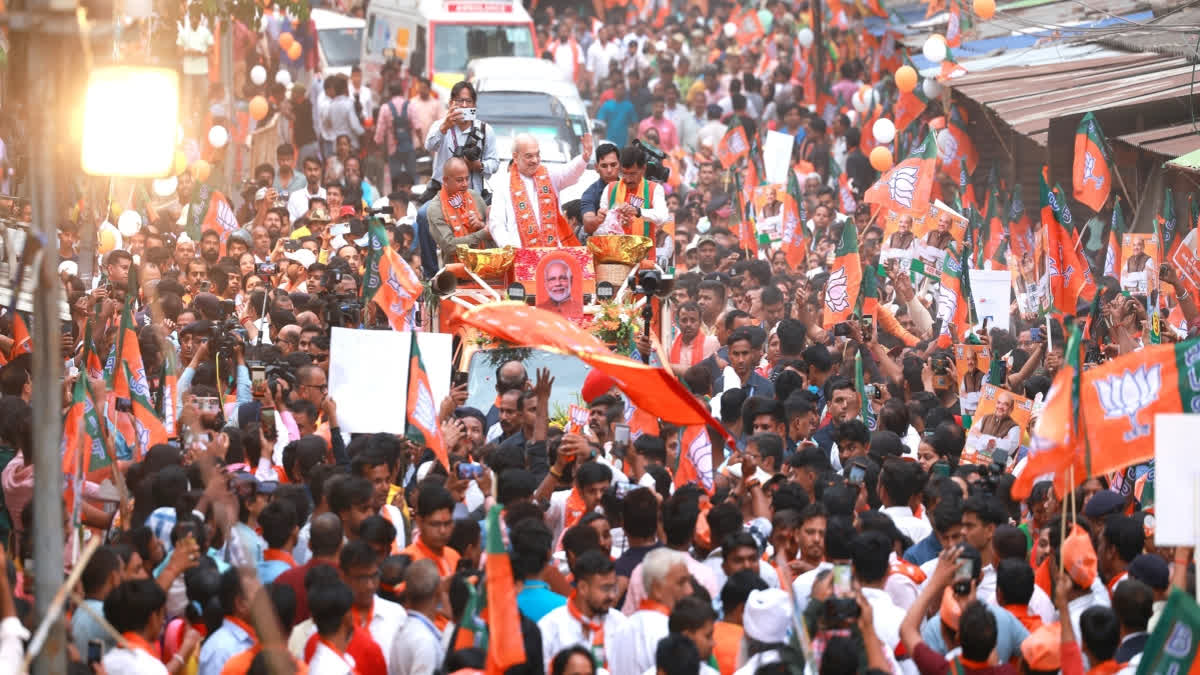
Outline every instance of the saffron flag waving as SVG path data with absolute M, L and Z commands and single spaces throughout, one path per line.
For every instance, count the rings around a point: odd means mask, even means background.
M 749 153 L 749 144 L 744 127 L 739 124 L 729 128 L 719 143 L 717 149 L 717 157 L 723 168 L 727 169 Z
M 1103 275 L 1107 277 L 1118 278 L 1122 265 L 1122 243 L 1126 228 L 1119 197 L 1114 202 L 1107 244 L 1107 248 L 1103 271 Z
M 1054 479 L 1057 493 L 1064 494 L 1088 478 L 1116 471 L 1132 464 L 1147 462 L 1154 457 L 1154 414 L 1190 412 L 1200 405 L 1200 338 L 1179 343 L 1149 346 L 1079 372 L 1077 351 L 1068 346 L 1066 363 L 1058 373 L 1047 396 L 1044 410 L 1033 430 L 1031 451 L 1012 490 L 1013 497 L 1022 499 L 1028 496 L 1035 481 Z M 1073 400 L 1077 401 L 1078 415 L 1073 414 Z M 1073 472 L 1073 484 L 1067 479 Z
M 834 325 L 849 319 L 858 300 L 862 285 L 863 277 L 857 240 L 857 233 L 852 223 L 843 226 L 841 238 L 835 250 L 835 259 L 831 267 L 832 272 L 827 280 L 825 288 L 825 304 L 822 324 L 825 329 L 831 329 Z
M 18 312 L 14 311 L 12 314 L 12 328 L 13 340 L 9 355 L 9 361 L 23 354 L 27 353 L 32 354 L 33 349 L 31 336 L 26 323 L 22 315 Z
M 371 299 L 380 307 L 387 317 L 390 325 L 395 330 L 411 330 L 414 323 L 413 310 L 417 300 L 424 293 L 424 288 L 419 278 L 409 265 L 394 249 L 387 245 L 385 239 L 373 271 L 369 267 L 366 274 L 377 277 L 373 280 L 374 289 L 371 293 Z M 374 247 L 376 238 L 372 237 L 371 242 Z M 364 294 L 368 285 L 364 282 Z
M 789 169 L 787 185 L 782 200 L 781 221 L 782 249 L 785 253 L 788 265 L 793 269 L 800 269 L 806 257 L 809 246 L 804 214 L 804 199 L 794 170 Z
M 964 246 L 961 253 L 951 250 L 946 255 L 942 271 L 938 302 L 937 318 L 941 320 L 941 334 L 938 338 L 946 337 L 949 343 L 955 343 L 964 331 L 968 331 L 976 323 L 974 308 L 969 294 L 968 275 L 970 251 Z M 948 348 L 950 344 L 944 344 L 942 348 Z
M 948 174 L 957 165 L 965 165 L 967 175 L 973 175 L 978 165 L 979 155 L 968 133 L 965 113 L 960 106 L 952 106 L 949 113 L 946 117 L 946 126 L 937 132 L 938 156 Z
M 85 375 L 81 373 L 72 387 L 72 400 L 64 420 L 63 451 L 63 472 L 67 475 L 74 475 L 77 470 L 77 462 L 82 461 L 82 471 L 85 475 L 90 471 L 104 468 L 111 464 L 102 442 L 100 420 Z
M 1102 211 L 1111 191 L 1111 166 L 1106 141 L 1099 125 L 1092 113 L 1088 112 L 1082 119 L 1076 131 L 1072 178 L 1074 198 L 1097 212 Z
M 1054 308 L 1065 314 L 1075 315 L 1079 301 L 1090 302 L 1096 291 L 1088 262 L 1083 259 L 1074 243 L 1067 227 L 1072 220 L 1061 190 L 1048 188 L 1044 175 L 1041 180 L 1041 220 L 1045 238 L 1047 267 L 1050 278 L 1050 291 Z
M 126 303 L 121 320 L 121 349 L 114 379 L 114 393 L 117 399 L 126 399 L 130 402 L 136 436 L 137 460 L 153 445 L 167 442 L 168 435 L 162 421 L 156 413 L 151 399 L 149 383 L 140 351 L 137 335 L 135 331 L 130 303 Z
M 503 541 L 500 517 L 503 505 L 495 504 L 489 510 L 487 520 L 487 531 L 485 573 L 486 597 L 488 617 L 488 644 L 485 671 L 486 675 L 501 675 L 509 668 L 526 662 L 526 657 L 517 605 L 515 601 L 516 591 L 511 562 Z
M 679 448 L 677 455 L 677 465 L 674 472 L 673 487 L 678 488 L 689 483 L 695 483 L 711 495 L 714 489 L 713 480 L 712 446 L 707 427 L 700 425 L 692 425 L 683 428 L 680 433 Z
M 417 331 L 412 331 L 411 336 L 410 361 L 408 376 L 406 437 L 419 444 L 429 448 L 446 470 L 450 470 L 448 454 L 438 423 L 438 405 L 433 399 L 427 372 L 423 364 L 417 338 Z
M 909 157 L 889 170 L 864 194 L 863 202 L 881 205 L 884 209 L 896 212 L 925 214 L 930 208 L 930 197 L 936 170 L 937 144 L 932 132 L 928 132 L 923 142 L 915 148 Z
M 236 216 L 225 195 L 207 184 L 202 184 L 196 188 L 194 197 L 189 207 L 186 223 L 186 231 L 189 237 L 198 242 L 205 230 L 216 230 L 221 236 L 223 241 L 229 233 L 239 228 Z

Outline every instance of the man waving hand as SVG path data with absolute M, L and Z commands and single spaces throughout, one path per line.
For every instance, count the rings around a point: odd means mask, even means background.
M 561 189 L 574 184 L 583 174 L 592 151 L 592 139 L 590 135 L 583 135 L 581 155 L 562 166 L 551 169 L 541 163 L 538 142 L 531 134 L 521 134 L 515 137 L 513 144 L 513 158 L 506 181 L 500 176 L 494 180 L 494 200 L 487 226 L 497 246 L 540 247 L 553 247 L 579 244 L 561 212 L 558 195 Z

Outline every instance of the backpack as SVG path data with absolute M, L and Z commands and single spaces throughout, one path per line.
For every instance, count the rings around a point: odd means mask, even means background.
M 392 156 L 407 155 L 413 151 L 412 132 L 411 123 L 407 114 L 409 101 L 405 100 L 399 114 L 397 111 L 392 100 L 389 100 L 387 104 L 392 116 L 392 131 L 396 149 Z

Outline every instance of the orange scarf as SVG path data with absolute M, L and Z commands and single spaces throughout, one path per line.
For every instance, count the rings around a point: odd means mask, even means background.
M 276 549 L 269 549 L 269 548 L 263 551 L 263 556 L 265 561 L 281 561 L 287 563 L 289 567 L 297 567 L 293 557 L 285 551 Z
M 649 598 L 641 600 L 638 609 L 641 610 L 656 611 L 666 616 L 670 616 L 670 610 L 663 604 Z
M 597 621 L 583 615 L 576 605 L 577 594 L 573 592 L 567 601 L 567 607 L 570 615 L 581 624 L 582 629 L 591 633 L 591 648 L 593 659 L 597 665 L 603 667 L 606 662 L 604 650 L 605 645 L 603 616 Z
M 614 205 L 628 203 L 640 209 L 649 208 L 652 200 L 649 181 L 642 179 L 640 194 L 629 194 L 624 180 L 618 180 L 610 190 L 610 210 Z M 644 236 L 653 240 L 655 236 L 652 224 L 641 217 L 634 217 L 623 223 L 626 234 Z M 652 248 L 647 256 L 652 259 L 654 252 Z
M 133 632 L 127 632 L 122 634 L 122 638 L 128 643 L 128 648 L 132 650 L 141 650 L 155 658 L 157 660 L 161 661 L 161 656 L 159 650 L 156 645 L 153 645 L 149 642 L 140 634 Z
M 459 558 L 454 550 L 448 547 L 444 547 L 441 555 L 434 553 L 423 541 L 418 538 L 414 545 L 422 556 L 434 562 L 438 567 L 440 576 L 444 577 L 453 574 Z
M 698 332 L 691 344 L 688 348 L 690 352 L 689 359 L 689 366 L 695 366 L 703 360 L 703 349 L 705 337 L 702 332 Z M 669 356 L 671 365 L 682 365 L 681 361 L 682 351 L 684 347 L 682 333 L 676 335 L 672 344 Z
M 244 621 L 232 616 L 226 616 L 224 619 L 236 625 L 246 632 L 251 639 L 256 644 L 259 642 L 255 631 L 253 627 Z
M 357 627 L 361 627 L 368 628 L 373 618 L 373 599 L 372 602 L 372 607 L 365 613 L 365 617 L 362 616 L 363 613 L 356 607 L 352 607 L 351 610 L 354 625 Z
M 468 189 L 449 198 L 446 191 L 442 189 L 439 193 L 443 216 L 452 229 L 454 236 L 459 238 L 469 235 L 473 230 L 468 223 L 468 215 L 473 211 L 477 212 L 474 200 Z
M 545 166 L 539 166 L 533 177 L 535 195 L 526 195 L 523 179 L 514 161 L 510 166 L 510 191 L 517 228 L 524 248 L 535 247 L 556 247 L 562 245 L 576 245 L 574 234 L 567 232 L 566 222 L 559 210 L 558 196 Z M 536 199 L 536 212 L 534 209 Z

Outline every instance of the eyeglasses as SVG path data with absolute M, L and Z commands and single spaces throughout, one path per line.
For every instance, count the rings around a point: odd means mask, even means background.
M 300 386 L 319 389 L 321 391 L 327 391 L 328 387 L 327 383 L 323 383 L 318 385 L 310 384 L 303 384 Z
M 465 105 L 467 106 L 474 105 L 475 101 L 471 98 L 457 98 L 452 100 L 452 102 L 461 105 Z

